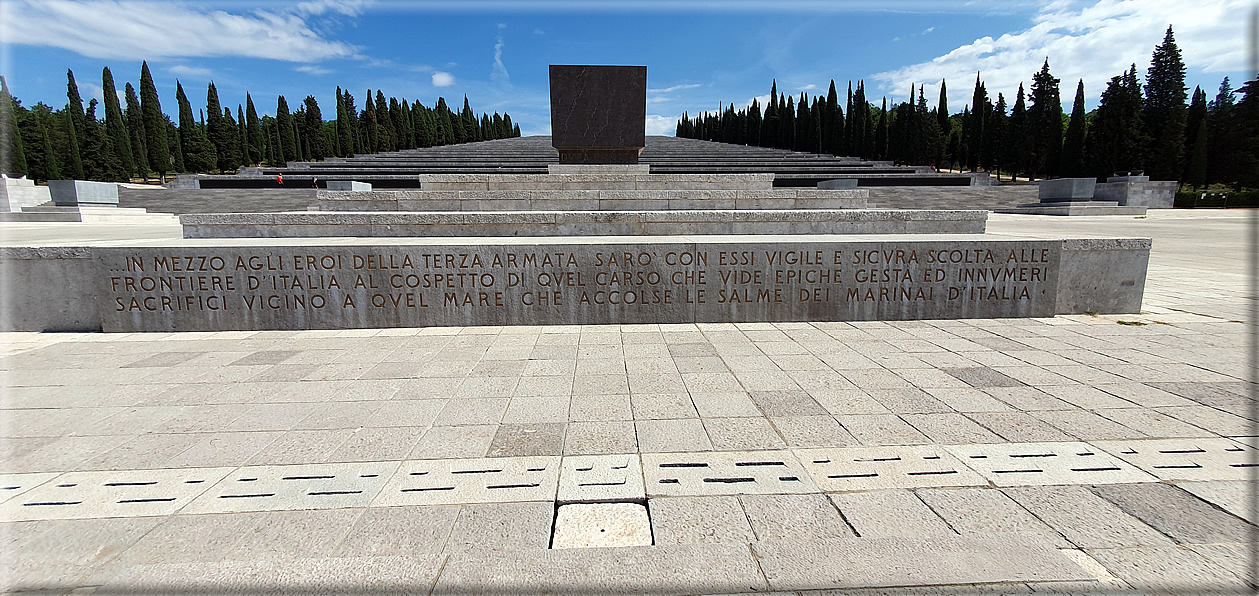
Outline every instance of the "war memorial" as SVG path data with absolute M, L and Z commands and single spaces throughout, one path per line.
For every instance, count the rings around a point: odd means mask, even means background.
M 436 594 L 1035 593 L 1248 593 L 1253 587 L 1255 419 L 1245 380 L 1244 270 L 1237 257 L 1243 215 L 1186 215 L 1158 208 L 1147 180 L 1116 180 L 1097 197 L 1074 186 L 1007 193 L 1004 208 L 885 208 L 897 195 L 946 196 L 981 206 L 996 196 L 986 181 L 873 163 L 644 136 L 645 67 L 551 66 L 552 136 L 286 166 L 285 179 L 323 180 L 327 189 L 283 192 L 269 187 L 275 171 L 181 178 L 164 191 L 53 187 L 62 200 L 8 217 L 0 257 L 5 338 L 0 524 L 9 543 L 3 590 L 63 593 L 432 593 Z M 101 209 L 149 210 L 93 224 Z M 1086 217 L 1037 217 L 1036 209 Z

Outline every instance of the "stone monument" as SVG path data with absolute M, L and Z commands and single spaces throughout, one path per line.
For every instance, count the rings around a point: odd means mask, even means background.
M 600 66 L 550 65 L 549 70 L 551 105 L 552 145 L 558 151 L 560 164 L 636 164 L 645 143 L 646 66 Z

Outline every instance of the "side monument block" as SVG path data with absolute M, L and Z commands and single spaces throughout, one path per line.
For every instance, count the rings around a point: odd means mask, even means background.
M 558 151 L 560 164 L 636 164 L 645 142 L 646 66 L 600 66 L 550 65 L 549 70 L 551 106 L 552 145 Z

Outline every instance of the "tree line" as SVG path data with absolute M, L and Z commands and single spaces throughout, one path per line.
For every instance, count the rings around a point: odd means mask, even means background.
M 13 176 L 24 175 L 36 180 L 71 179 L 123 182 L 155 175 L 163 180 L 170 173 L 228 173 L 244 166 L 279 166 L 291 161 L 306 161 L 521 136 L 520 130 L 508 114 L 474 114 L 465 95 L 462 109 L 456 112 L 440 96 L 433 107 L 367 90 L 361 110 L 351 92 L 336 87 L 335 118 L 325 120 L 315 97 L 309 95 L 292 111 L 283 95 L 278 97 L 275 116 L 258 115 L 250 93 L 234 112 L 222 103 L 213 82 L 208 83 L 206 108 L 195 116 L 181 83 L 176 83 L 177 123 L 163 111 L 146 61 L 141 69 L 138 93 L 131 83 L 125 83 L 124 105 L 119 100 L 111 71 L 107 66 L 102 71 L 103 103 L 91 98 L 85 110 L 73 72 L 67 71 L 67 105 L 57 110 L 41 102 L 27 109 L 11 93 L 4 78 L 0 76 L 0 171 Z
M 763 110 L 756 99 L 746 108 L 737 110 L 732 106 L 692 118 L 684 111 L 675 131 L 681 137 L 888 161 L 1035 178 L 1096 176 L 1100 181 L 1117 173 L 1143 171 L 1154 180 L 1175 180 L 1197 188 L 1219 183 L 1236 189 L 1259 188 L 1259 82 L 1251 80 L 1235 91 L 1226 76 L 1212 101 L 1200 87 L 1187 94 L 1184 64 L 1170 25 L 1161 44 L 1155 48 L 1142 86 L 1135 65 L 1109 80 L 1096 109 L 1086 112 L 1083 80 L 1077 84 L 1071 115 L 1063 114 L 1058 78 L 1052 76 L 1047 58 L 1026 91 L 1020 82 L 1012 107 L 1000 92 L 994 104 L 978 74 L 971 101 L 959 114 L 948 112 L 946 82 L 942 80 L 937 105 L 929 109 L 922 86 L 912 87 L 908 100 L 889 108 L 886 96 L 878 106 L 867 100 L 863 82 L 849 83 L 846 105 L 841 106 L 833 79 L 826 97 L 786 96 L 772 82 L 769 103 Z

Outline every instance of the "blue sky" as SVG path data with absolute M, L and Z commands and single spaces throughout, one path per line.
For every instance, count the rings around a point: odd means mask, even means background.
M 1077 79 L 1084 79 L 1090 108 L 1095 106 L 1105 82 L 1134 62 L 1142 76 L 1168 24 L 1172 24 L 1188 66 L 1187 86 L 1201 85 L 1212 97 L 1224 75 L 1238 83 L 1245 78 L 1245 17 L 1255 0 L 814 0 L 636 1 L 501 0 L 427 1 L 356 0 L 172 2 L 61 0 L 0 0 L 0 72 L 23 104 L 65 105 L 65 69 L 73 69 L 84 98 L 101 97 L 101 67 L 110 67 L 120 92 L 126 81 L 138 86 L 141 59 L 148 60 L 166 113 L 175 114 L 175 81 L 181 81 L 195 108 L 204 105 L 207 82 L 214 81 L 224 105 L 236 106 L 250 91 L 260 112 L 274 113 L 277 95 L 285 94 L 290 106 L 313 94 L 330 119 L 335 87 L 346 87 L 361 104 L 367 88 L 433 105 L 439 95 L 456 108 L 466 93 L 475 111 L 508 111 L 526 134 L 549 133 L 547 64 L 630 64 L 648 66 L 648 133 L 670 133 L 681 111 L 695 113 L 768 95 L 771 78 L 785 94 L 822 94 L 834 78 L 843 98 L 848 80 L 865 79 L 868 97 L 903 101 L 911 84 L 925 84 L 929 103 L 935 104 L 941 78 L 947 79 L 951 112 L 968 103 L 977 69 L 994 99 L 998 90 L 1010 98 L 1048 56 L 1068 111 Z

